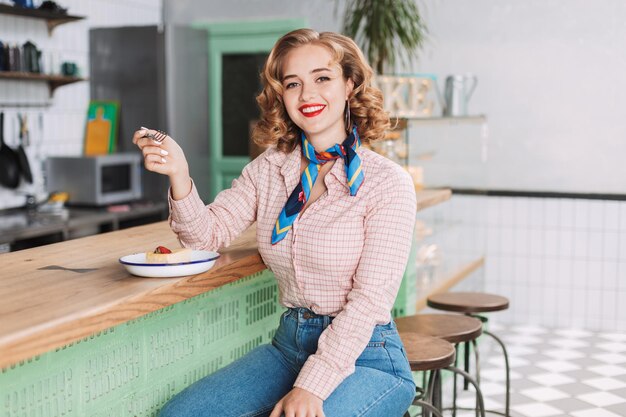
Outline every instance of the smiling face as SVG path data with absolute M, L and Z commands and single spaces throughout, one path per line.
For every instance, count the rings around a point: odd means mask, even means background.
M 353 88 L 352 80 L 345 80 L 340 67 L 333 59 L 331 53 L 324 47 L 316 45 L 303 45 L 292 50 L 286 55 L 282 69 L 283 100 L 287 112 L 292 121 L 303 130 L 311 144 L 319 151 L 327 149 L 336 143 L 341 143 L 346 137 L 344 122 L 344 108 L 349 95 Z

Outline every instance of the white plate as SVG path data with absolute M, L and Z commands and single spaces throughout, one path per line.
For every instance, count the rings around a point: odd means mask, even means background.
M 195 275 L 209 270 L 214 264 L 216 260 L 220 255 L 215 252 L 197 250 L 193 250 L 191 256 L 191 261 L 173 264 L 158 264 L 146 263 L 146 257 L 145 253 L 138 253 L 125 256 L 118 260 L 133 275 L 144 277 L 153 277 L 157 278 L 166 277 L 174 277 L 191 275 Z

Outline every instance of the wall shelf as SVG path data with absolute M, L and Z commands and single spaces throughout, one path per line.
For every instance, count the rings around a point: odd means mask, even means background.
M 81 81 L 86 81 L 86 78 L 56 75 L 22 72 L 16 72 L 2 71 L 0 74 L 0 79 L 35 81 L 44 81 L 48 83 L 51 98 L 55 89 L 61 86 Z
M 82 16 L 76 16 L 52 12 L 44 10 L 24 8 L 0 4 L 0 14 L 11 15 L 45 20 L 48 28 L 48 33 L 51 34 L 54 28 L 62 24 L 84 19 L 86 18 Z
M 439 117 L 426 117 L 400 118 L 406 120 L 412 124 L 449 124 L 474 123 L 480 124 L 485 123 L 487 119 L 486 115 L 470 115 L 468 116 L 461 116 Z

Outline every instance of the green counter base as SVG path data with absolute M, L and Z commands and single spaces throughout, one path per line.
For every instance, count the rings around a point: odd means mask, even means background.
M 241 357 L 257 346 L 271 341 L 284 308 L 278 304 L 278 290 L 275 277 L 268 269 L 214 290 L 162 309 L 55 350 L 0 370 L 0 417 L 153 417 L 171 397 L 194 382 Z M 415 313 L 415 268 L 407 268 L 393 312 L 394 317 Z M 415 265 L 413 249 L 409 265 Z
M 65 416 L 88 417 L 154 416 L 167 400 L 187 386 L 242 356 L 260 344 L 270 342 L 283 310 L 278 303 L 278 291 L 274 275 L 266 270 L 215 290 L 170 306 L 55 350 L 2 370 L 0 374 L 0 417 L 48 417 Z

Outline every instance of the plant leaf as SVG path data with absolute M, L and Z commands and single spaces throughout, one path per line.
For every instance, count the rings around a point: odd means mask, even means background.
M 343 32 L 354 40 L 361 47 L 371 64 L 378 73 L 382 73 L 385 66 L 393 68 L 399 56 L 404 64 L 410 64 L 412 59 L 416 59 L 427 34 L 427 28 L 420 14 L 415 0 L 346 0 Z M 406 50 L 406 55 L 401 53 L 400 48 Z

